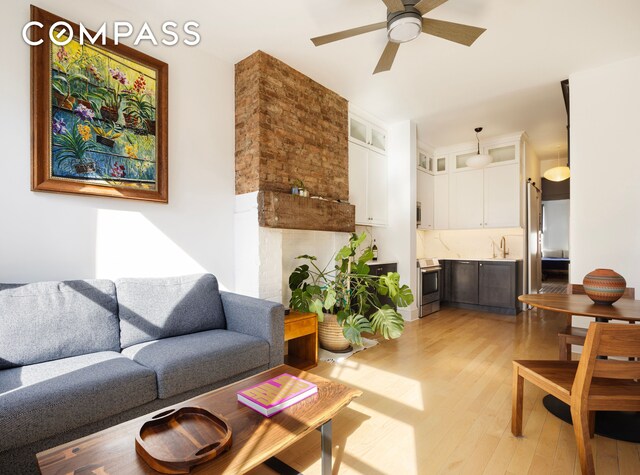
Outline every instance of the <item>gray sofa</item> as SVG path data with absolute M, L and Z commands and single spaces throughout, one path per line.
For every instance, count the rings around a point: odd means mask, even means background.
M 216 278 L 209 274 L 161 279 L 89 280 L 24 284 L 0 284 L 0 474 L 38 473 L 34 457 L 37 452 L 178 402 L 283 363 L 284 327 L 284 309 L 280 304 L 219 291 Z

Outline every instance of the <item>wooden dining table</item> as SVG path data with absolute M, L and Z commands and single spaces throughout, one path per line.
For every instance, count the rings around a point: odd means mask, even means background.
M 640 300 L 625 298 L 619 300 L 612 305 L 595 304 L 587 295 L 579 294 L 526 294 L 518 297 L 519 301 L 541 310 L 559 313 L 568 316 L 577 316 L 590 317 L 600 322 L 619 321 L 633 323 L 640 322 Z M 621 412 L 607 411 L 596 413 L 595 432 L 600 435 L 614 439 L 640 443 L 640 412 Z M 571 424 L 572 422 L 569 406 L 551 395 L 546 395 L 543 400 L 544 407 L 554 415 Z
M 640 322 L 640 300 L 628 299 L 620 299 L 612 305 L 595 304 L 587 295 L 581 294 L 526 294 L 518 297 L 518 300 L 533 307 L 554 312 L 562 313 L 568 315 L 592 317 L 599 321 L 617 320 L 631 322 Z

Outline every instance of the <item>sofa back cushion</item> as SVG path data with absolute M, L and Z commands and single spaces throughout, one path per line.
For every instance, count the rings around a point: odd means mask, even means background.
M 0 284 L 0 369 L 22 366 L 56 359 L 103 351 L 120 351 L 118 313 L 114 282 L 106 280 L 79 280 L 62 282 L 44 282 L 20 285 L 16 284 Z
M 124 348 L 144 342 L 203 331 L 225 328 L 226 324 L 217 280 L 212 274 L 199 274 L 189 276 L 155 279 L 120 279 L 116 281 L 119 309 L 121 346 Z

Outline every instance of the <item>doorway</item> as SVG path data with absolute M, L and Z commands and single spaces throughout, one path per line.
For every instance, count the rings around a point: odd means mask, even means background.
M 569 235 L 570 189 L 570 179 L 559 182 L 553 182 L 543 178 L 542 183 L 542 293 L 566 293 L 569 277 L 570 262 Z

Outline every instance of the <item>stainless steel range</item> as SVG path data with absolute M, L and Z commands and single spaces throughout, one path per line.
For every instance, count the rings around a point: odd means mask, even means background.
M 418 266 L 418 302 L 420 318 L 431 314 L 440 310 L 440 284 L 442 275 L 442 269 L 437 258 L 428 258 L 426 259 L 418 259 L 417 268 Z

